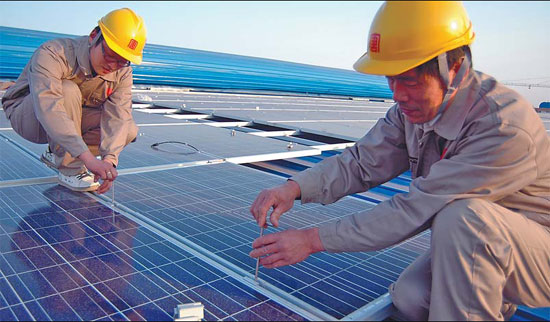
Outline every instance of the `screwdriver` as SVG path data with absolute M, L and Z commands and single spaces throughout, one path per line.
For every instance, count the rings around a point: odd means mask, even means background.
M 111 186 L 112 192 L 112 204 L 111 202 L 112 215 L 113 225 L 115 222 L 115 193 L 114 186 L 115 188 L 115 183 L 113 180 L 112 184 L 112 188 Z
M 259 265 L 260 257 L 258 257 L 257 260 L 255 272 L 255 279 L 256 283 L 258 283 L 258 279 Z M 265 227 L 261 227 L 260 230 L 260 237 L 262 237 L 263 236 L 264 228 Z

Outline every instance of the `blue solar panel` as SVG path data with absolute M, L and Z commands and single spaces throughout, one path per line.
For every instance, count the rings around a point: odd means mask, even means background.
M 171 124 L 178 123 L 193 123 L 190 121 L 184 120 L 166 117 L 161 114 L 149 113 L 143 112 L 138 109 L 134 109 L 132 115 L 134 120 L 139 127 L 142 124 L 168 124 L 173 123 Z
M 258 237 L 259 230 L 247 210 L 260 190 L 282 183 L 285 179 L 230 163 L 181 169 L 122 175 L 117 179 L 116 200 L 124 208 L 139 214 L 140 224 L 130 214 L 116 213 L 114 221 L 110 210 L 85 194 L 70 192 L 64 188 L 50 184 L 0 189 L 0 320 L 60 320 L 64 319 L 103 320 L 171 320 L 174 307 L 178 304 L 199 301 L 206 305 L 205 320 L 304 320 L 305 318 L 253 289 L 234 276 L 213 266 L 180 247 L 182 242 L 195 245 L 206 254 L 230 263 L 253 277 L 256 261 L 248 256 L 252 240 Z M 397 279 L 402 270 L 429 247 L 431 233 L 425 232 L 397 246 L 378 252 L 333 254 L 319 253 L 296 265 L 275 269 L 260 268 L 260 279 L 338 320 L 387 292 L 388 285 Z M 233 144 L 228 130 L 197 125 L 166 126 L 142 126 L 142 136 L 122 152 L 121 167 L 130 171 L 136 167 L 209 159 L 213 156 L 237 156 L 269 152 L 285 147 L 286 143 L 237 133 L 238 141 Z M 368 209 L 373 205 L 354 198 L 346 198 L 329 206 L 296 204 L 292 211 L 284 216 L 279 229 L 269 228 L 266 233 L 292 228 L 310 227 Z M 50 171 L 36 159 L 46 146 L 27 142 L 12 131 L 3 129 L 0 135 L 16 142 L 35 155 L 35 160 L 11 142 L 3 140 L 0 144 L 0 162 L 6 163 L 6 170 L 15 165 L 19 177 L 36 177 L 34 171 Z M 194 143 L 207 153 L 180 154 L 152 151 L 150 144 L 169 139 Z M 515 318 L 547 319 L 548 309 L 525 310 Z M 168 118 L 141 113 L 140 122 L 159 123 Z M 399 191 L 385 189 L 379 192 L 387 196 Z M 400 183 L 407 185 L 411 174 L 405 174 Z M 166 148 L 179 153 L 178 145 Z M 166 239 L 159 229 L 173 237 Z
M 118 169 L 127 169 L 141 167 L 155 166 L 186 162 L 201 161 L 260 154 L 279 153 L 309 150 L 304 146 L 295 144 L 290 151 L 287 143 L 280 141 L 239 132 L 231 136 L 231 130 L 196 124 L 194 125 L 173 125 L 145 126 L 141 127 L 136 142 L 130 144 L 120 153 Z M 44 165 L 39 165 L 16 147 L 18 145 L 25 149 L 37 159 L 46 149 L 47 144 L 37 144 L 27 141 L 12 130 L 0 131 L 0 164 L 4 166 L 0 167 L 0 180 L 8 180 L 56 175 Z M 150 147 L 154 144 L 167 141 L 175 141 L 180 143 L 166 143 L 158 145 L 156 149 Z
M 393 103 L 372 102 L 360 100 L 305 98 L 274 97 L 267 99 L 234 95 L 230 96 L 222 95 L 207 97 L 200 97 L 196 94 L 188 93 L 159 93 L 154 100 L 157 107 L 167 107 L 175 109 L 180 108 L 183 102 L 188 110 L 200 113 L 209 114 L 247 120 L 260 120 L 284 128 L 295 129 L 299 128 L 311 132 L 323 132 L 328 133 L 332 136 L 355 140 L 360 138 L 376 123 L 378 119 L 384 116 Z
M 71 192 L 62 187 L 53 184 L 0 189 L 0 296 L 0 320 L 144 320 L 172 320 L 173 309 L 179 304 L 200 301 L 205 305 L 205 320 L 217 320 L 239 316 L 252 316 L 265 310 L 275 311 L 286 320 L 304 320 L 301 316 L 281 306 L 159 236 L 150 230 L 117 213 L 113 216 L 112 211 L 84 194 Z
M 46 144 L 37 144 L 29 141 L 25 139 L 11 129 L 7 130 L 0 131 L 0 139 L 4 140 L 9 143 L 18 148 L 22 152 L 26 151 L 28 155 L 37 159 L 39 158 L 42 153 L 46 150 L 47 146 Z
M 258 237 L 259 230 L 248 211 L 250 205 L 260 190 L 284 182 L 283 178 L 277 177 L 258 171 L 232 164 L 213 165 L 122 176 L 117 184 L 116 198 L 117 202 L 143 215 L 148 219 L 210 252 L 253 274 L 256 261 L 247 256 L 251 249 L 251 242 Z M 426 250 L 429 242 L 429 233 L 424 233 L 401 245 L 381 252 L 333 254 L 322 253 L 313 255 L 302 263 L 277 269 L 260 268 L 260 278 L 301 300 L 338 319 L 343 317 L 387 292 L 387 287 L 396 280 L 400 272 L 420 254 Z M 346 198 L 329 206 L 296 204 L 292 211 L 284 215 L 280 229 L 269 228 L 268 233 L 290 228 L 303 228 L 334 220 L 343 216 L 369 209 L 372 205 L 353 198 Z
M 11 180 L 40 177 L 51 176 L 55 174 L 54 172 L 45 166 L 37 166 L 36 161 L 31 158 L 30 156 L 18 149 L 11 143 L 2 136 L 0 131 L 0 181 L 7 180 Z
M 197 124 L 193 125 L 178 125 L 146 126 L 140 128 L 137 140 L 126 147 L 120 156 L 119 168 L 123 169 L 128 168 L 161 165 L 182 162 L 201 161 L 231 157 L 255 155 L 260 154 L 289 152 L 287 143 L 239 132 L 232 135 L 231 130 L 204 125 Z M 154 144 L 167 141 L 176 141 L 182 143 L 168 143 L 157 146 L 157 151 L 150 146 Z M 308 148 L 300 145 L 294 145 L 291 151 L 302 151 Z
M 11 128 L 11 124 L 9 120 L 6 117 L 4 113 L 0 113 L 0 129 Z M 3 92 L 0 92 L 0 99 L 3 95 Z M 1 107 L 1 102 L 0 105 Z

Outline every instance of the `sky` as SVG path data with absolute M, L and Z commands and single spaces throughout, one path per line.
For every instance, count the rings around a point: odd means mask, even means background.
M 352 70 L 352 64 L 366 51 L 369 26 L 382 1 L 97 1 L 0 1 L 0 25 L 14 27 L 80 35 L 88 34 L 100 18 L 111 10 L 126 7 L 131 8 L 144 18 L 147 27 L 149 43 L 266 58 Z M 472 46 L 474 68 L 491 75 L 502 81 L 550 85 L 550 1 L 466 1 L 464 4 L 474 27 L 476 38 Z M 550 88 L 513 87 L 538 106 L 538 101 L 550 101 Z

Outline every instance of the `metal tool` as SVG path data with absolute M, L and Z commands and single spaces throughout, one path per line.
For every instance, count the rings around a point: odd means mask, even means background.
M 204 317 L 204 305 L 200 302 L 193 303 L 179 304 L 174 310 L 174 321 L 201 321 Z
M 115 186 L 115 182 L 113 180 L 111 189 L 112 191 L 112 204 L 111 202 L 112 215 L 113 225 L 115 222 L 115 190 L 114 191 Z
M 255 272 L 255 281 L 258 282 L 258 278 L 259 266 L 260 257 L 258 257 L 257 260 Z M 261 227 L 260 230 L 260 237 L 262 237 L 263 236 L 264 228 L 265 227 Z

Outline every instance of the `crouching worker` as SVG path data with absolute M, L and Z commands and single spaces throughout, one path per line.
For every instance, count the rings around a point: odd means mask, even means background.
M 313 202 L 329 204 L 347 195 L 370 189 L 410 169 L 413 177 L 408 193 L 397 194 L 367 211 L 310 229 L 285 231 L 264 236 L 254 241 L 251 257 L 269 256 L 260 259 L 260 264 L 268 268 L 294 264 L 319 251 L 338 252 L 376 251 L 401 242 L 427 229 L 431 229 L 431 246 L 407 268 L 389 290 L 393 302 L 400 312 L 411 320 L 504 320 L 513 315 L 517 304 L 533 307 L 549 307 L 550 300 L 550 141 L 541 120 L 529 102 L 491 77 L 473 69 L 469 46 L 474 40 L 472 25 L 461 2 L 388 1 L 381 7 L 371 25 L 368 50 L 353 66 L 360 72 L 386 76 L 396 102 L 366 135 L 345 151 L 295 175 L 283 185 L 261 192 L 250 209 L 260 227 L 266 224 L 267 211 L 274 207 L 269 219 L 276 227 L 280 216 L 292 207 L 296 197 L 304 203 Z
M 41 158 L 45 164 L 58 170 L 59 183 L 75 191 L 96 191 L 103 193 L 109 190 L 117 175 L 118 156 L 124 147 L 136 138 L 138 130 L 131 113 L 132 70 L 129 63 L 141 64 L 146 37 L 146 29 L 142 18 L 126 7 L 111 12 L 99 20 L 98 25 L 89 35 L 77 38 L 60 38 L 45 42 L 34 53 L 14 85 L 8 89 L 2 99 L 3 108 L 15 132 L 27 140 L 36 143 L 49 143 Z M 103 181 L 100 186 L 99 179 Z

